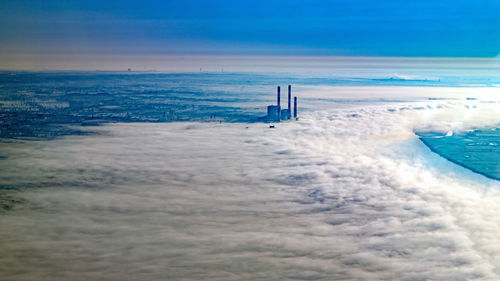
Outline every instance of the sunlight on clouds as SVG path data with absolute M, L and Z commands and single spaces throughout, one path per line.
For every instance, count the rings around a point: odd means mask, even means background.
M 414 135 L 415 130 L 469 128 L 493 125 L 500 112 L 495 104 L 466 101 L 433 100 L 422 102 L 374 104 L 304 113 L 299 122 L 281 123 L 273 130 L 264 124 L 173 123 L 108 125 L 98 129 L 101 135 L 68 137 L 52 141 L 2 144 L 10 163 L 2 162 L 2 184 L 39 183 L 46 187 L 18 194 L 23 203 L 17 203 L 7 216 L 0 216 L 0 235 L 3 241 L 0 268 L 8 278 L 25 280 L 66 279 L 77 274 L 88 279 L 197 279 L 214 280 L 283 279 L 287 278 L 329 280 L 335 279 L 406 280 L 443 279 L 449 280 L 496 279 L 500 274 L 500 251 L 494 245 L 500 243 L 500 225 L 497 219 L 500 203 L 499 184 L 455 165 L 430 152 Z M 97 274 L 93 269 L 106 267 L 106 272 Z

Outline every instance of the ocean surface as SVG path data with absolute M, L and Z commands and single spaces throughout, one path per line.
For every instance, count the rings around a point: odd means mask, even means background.
M 382 65 L 339 73 L 323 72 L 257 73 L 64 72 L 1 72 L 0 82 L 0 280 L 370 280 L 494 280 L 500 278 L 500 229 L 499 134 L 500 112 L 500 80 L 496 66 L 468 71 L 458 68 L 388 69 Z M 287 85 L 292 84 L 292 96 L 298 96 L 299 119 L 271 125 L 258 120 L 266 114 L 266 106 L 275 103 L 277 85 L 281 86 L 284 105 Z
M 494 128 L 486 130 L 473 130 L 466 132 L 455 134 L 451 131 L 445 134 L 427 133 L 421 135 L 422 141 L 433 151 L 439 154 L 443 157 L 459 165 L 461 165 L 475 172 L 500 181 L 500 150 L 498 147 L 500 144 L 500 128 Z

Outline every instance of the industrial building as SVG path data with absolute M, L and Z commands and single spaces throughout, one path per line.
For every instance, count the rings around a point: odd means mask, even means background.
M 292 120 L 291 97 L 291 85 L 288 85 L 288 96 L 287 103 L 288 107 L 285 109 L 281 109 L 280 98 L 280 86 L 277 87 L 277 105 L 271 105 L 267 106 L 267 114 L 265 118 L 267 122 L 279 122 L 282 120 Z M 295 95 L 294 100 L 293 118 L 298 119 L 297 114 L 297 98 Z

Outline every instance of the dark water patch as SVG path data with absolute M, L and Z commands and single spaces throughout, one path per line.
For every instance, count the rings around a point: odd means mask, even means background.
M 500 180 L 500 128 L 486 130 L 476 130 L 463 133 L 454 134 L 432 133 L 417 133 L 423 143 L 432 151 L 438 154 L 444 158 L 450 161 L 474 172 L 495 180 Z

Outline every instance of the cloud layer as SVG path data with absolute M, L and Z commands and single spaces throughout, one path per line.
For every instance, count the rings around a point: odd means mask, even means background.
M 99 135 L 68 137 L 51 141 L 0 144 L 8 159 L 0 162 L 2 172 L 1 184 L 12 186 L 39 186 L 44 188 L 5 192 L 19 201 L 0 215 L 0 277 L 10 280 L 201 280 L 394 280 L 494 280 L 500 277 L 500 223 L 497 216 L 500 211 L 500 184 L 452 164 L 429 151 L 415 136 L 414 131 L 462 129 L 496 125 L 496 104 L 467 101 L 432 100 L 424 102 L 378 103 L 345 106 L 302 114 L 299 122 L 280 123 L 272 130 L 265 124 L 225 124 L 203 123 L 118 124 L 103 126 Z

